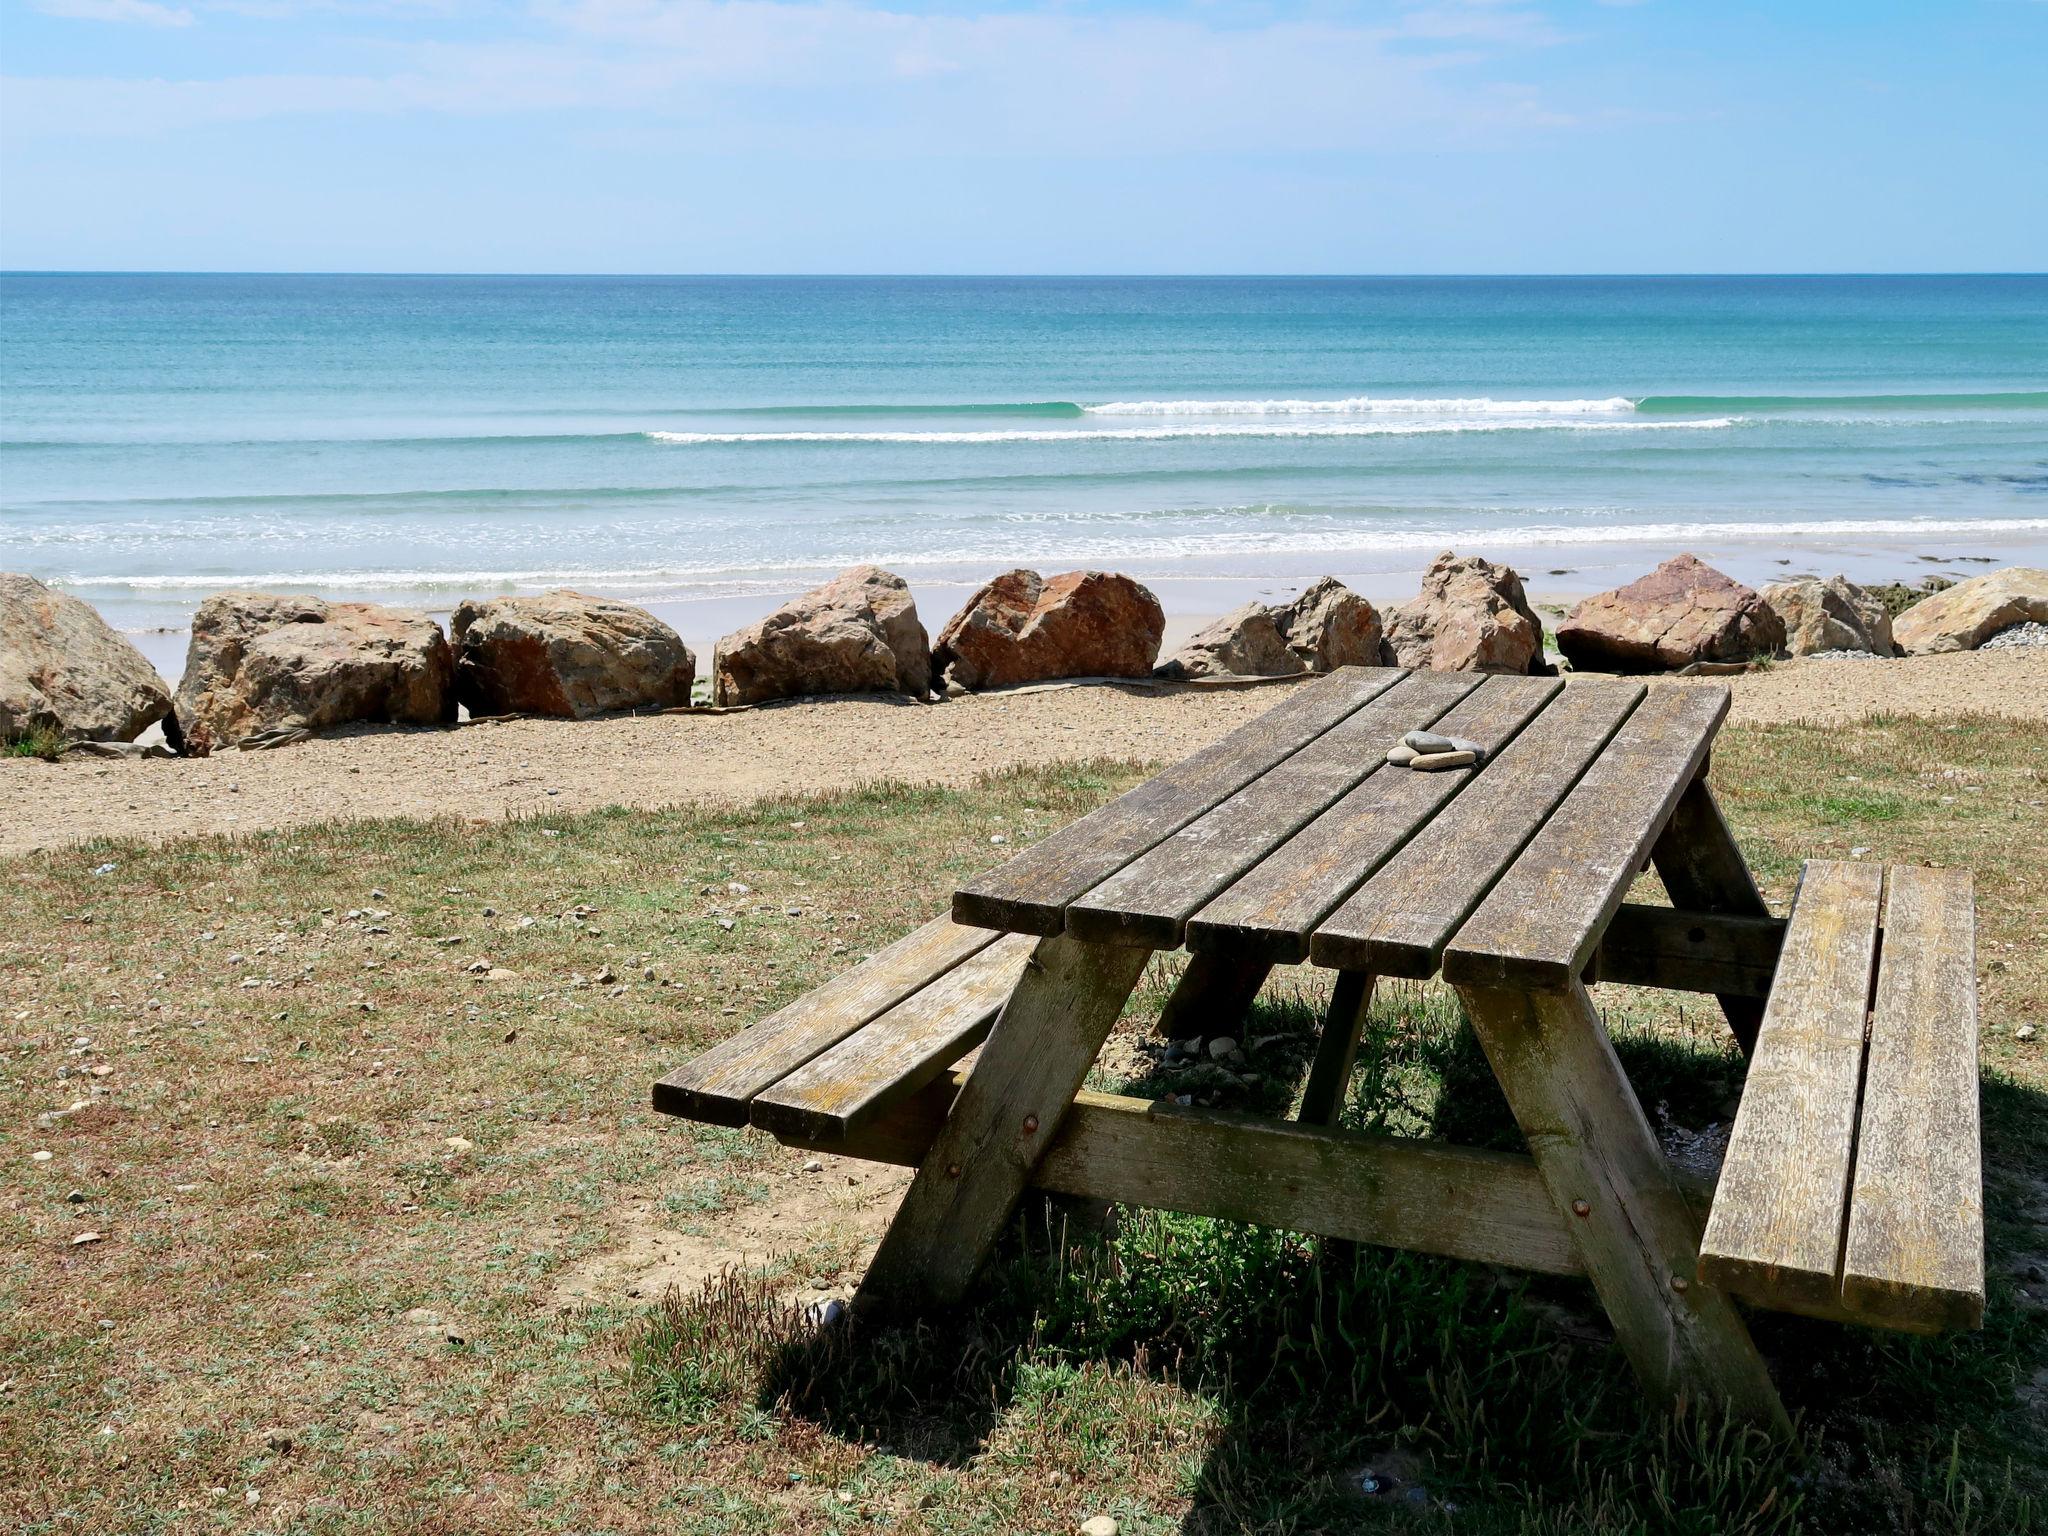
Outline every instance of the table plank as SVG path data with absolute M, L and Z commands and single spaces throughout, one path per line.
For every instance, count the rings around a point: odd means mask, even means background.
M 1701 1248 L 1701 1279 L 1767 1304 L 1830 1302 L 1838 1295 L 1838 1266 L 1847 1205 L 1871 979 L 1876 962 L 1883 869 L 1875 864 L 1809 861 L 1803 871 Z
M 982 951 L 757 1095 L 751 1104 L 751 1123 L 773 1133 L 821 1141 L 858 1130 L 938 1076 L 982 1040 L 1012 992 L 1036 941 L 1029 935 L 1003 935 Z
M 1343 668 L 1301 690 L 1260 717 L 956 890 L 952 915 L 961 924 L 1046 935 L 1063 932 L 1067 904 L 1408 676 L 1398 668 Z
M 750 1103 L 757 1094 L 991 944 L 998 936 L 985 929 L 961 926 L 942 916 L 924 925 L 857 966 L 706 1051 L 658 1080 L 652 1089 L 655 1110 L 717 1125 L 747 1125 Z
M 1853 1310 L 1891 1321 L 1941 1327 L 1981 1327 L 1985 1300 L 1974 906 L 1969 872 L 1893 865 L 1890 872 L 1842 1280 L 1842 1302 Z
M 1571 683 L 1431 821 L 1316 929 L 1309 949 L 1314 963 L 1407 977 L 1427 977 L 1435 972 L 1447 942 L 1564 800 L 1647 694 L 1641 683 L 1601 680 Z
M 1379 772 L 1356 787 L 1205 905 L 1186 923 L 1186 944 L 1195 952 L 1239 954 L 1284 965 L 1307 960 L 1311 931 L 1476 775 L 1469 769 L 1433 773 Z M 1565 686 L 1558 679 L 1492 675 L 1437 722 L 1436 730 L 1479 742 L 1496 754 Z
M 1731 702 L 1726 688 L 1671 683 L 1653 688 L 1443 951 L 1443 976 L 1454 983 L 1561 989 L 1579 977 L 1680 797 L 1697 774 Z
M 1432 726 L 1448 709 L 1481 685 L 1475 674 L 1422 671 L 1409 676 L 1071 903 L 1066 912 L 1067 930 L 1082 941 L 1169 949 L 1179 946 L 1185 922 L 1197 909 L 1342 795 L 1385 766 L 1385 754 L 1410 730 Z

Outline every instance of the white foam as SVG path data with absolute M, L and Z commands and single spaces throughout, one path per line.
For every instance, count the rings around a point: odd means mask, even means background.
M 1153 428 L 998 430 L 950 432 L 937 431 L 723 433 L 648 431 L 649 440 L 679 445 L 794 444 L 799 443 L 968 445 L 1005 443 L 1115 442 L 1237 438 L 1294 439 L 1422 435 L 1524 431 L 1650 431 L 1726 429 L 1744 418 L 1725 416 L 1695 420 L 1627 422 L 1561 419 L 1530 421 L 1505 420 L 1274 425 L 1164 426 Z
M 1292 415 L 1595 415 L 1631 413 L 1636 409 L 1636 402 L 1627 398 L 1544 400 L 1500 400 L 1487 397 L 1459 398 L 1389 398 L 1359 396 L 1330 400 L 1301 399 L 1169 400 L 1114 402 L 1081 407 L 1086 414 L 1107 416 Z

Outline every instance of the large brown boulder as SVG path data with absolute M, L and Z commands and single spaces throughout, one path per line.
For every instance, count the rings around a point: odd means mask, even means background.
M 456 659 L 456 699 L 474 715 L 520 713 L 576 718 L 629 709 L 659 709 L 689 704 L 695 672 L 694 658 L 675 631 L 646 611 L 620 602 L 557 589 L 541 595 L 463 602 L 455 609 L 450 628 Z
M 1129 577 L 1097 571 L 1072 572 L 1046 579 L 1027 569 L 1005 572 L 979 589 L 943 629 L 934 648 L 934 666 L 948 681 L 970 689 L 993 688 L 1051 679 L 1100 676 L 1143 677 L 1151 672 L 1164 631 L 1164 614 L 1153 593 Z
M 1220 676 L 1286 676 L 1326 672 L 1345 665 L 1376 665 L 1380 659 L 1382 632 L 1380 616 L 1370 603 L 1332 577 L 1324 577 L 1288 604 L 1272 606 L 1251 602 L 1200 629 L 1157 669 L 1162 676 L 1181 678 Z
M 1886 658 L 1895 654 L 1890 617 L 1882 600 L 1838 574 L 1823 581 L 1810 578 L 1767 584 L 1760 596 L 1780 620 L 1785 630 L 1784 649 L 1793 657 L 1830 652 L 1865 652 Z
M 1758 593 L 1689 555 L 1681 553 L 1635 582 L 1581 601 L 1556 632 L 1560 649 L 1576 670 L 1623 672 L 1674 670 L 1698 662 L 1737 662 L 1775 653 L 1785 641 L 1784 623 Z
M 2011 567 L 1950 586 L 1907 609 L 1892 622 L 1893 639 L 1901 650 L 1915 654 L 1971 650 L 1999 631 L 2022 622 L 2048 623 L 2048 569 Z
M 1275 608 L 1253 601 L 1197 630 L 1173 655 L 1156 669 L 1161 677 L 1182 680 L 1216 677 L 1272 677 L 1301 675 L 1309 669 L 1288 645 L 1278 626 Z
M 1539 673 L 1545 669 L 1542 624 L 1527 599 L 1519 575 L 1508 566 L 1445 551 L 1426 570 L 1418 597 L 1390 610 L 1385 625 L 1385 650 L 1393 663 L 1403 667 L 1509 674 Z
M 927 636 L 908 588 L 899 576 L 865 564 L 780 607 L 765 618 L 718 641 L 712 665 L 714 701 L 722 705 L 744 705 L 788 697 L 846 693 L 899 692 L 922 698 L 930 692 L 932 669 Z
M 456 718 L 453 656 L 439 625 L 425 614 L 364 603 L 338 603 L 316 598 L 230 591 L 206 599 L 195 613 L 185 669 L 174 707 L 189 750 L 200 756 L 259 732 L 280 728 L 324 729 L 356 722 L 440 724 Z
M 112 629 L 90 605 L 24 574 L 0 573 L 0 742 L 15 740 L 36 729 L 51 730 L 67 741 L 130 741 L 170 711 L 170 691 L 132 643 Z

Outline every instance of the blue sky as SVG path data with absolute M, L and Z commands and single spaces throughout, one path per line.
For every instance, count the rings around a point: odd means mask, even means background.
M 0 0 L 0 265 L 13 268 L 633 272 L 1522 272 L 2040 270 L 2048 260 L 2048 5 L 2036 0 L 1893 3 L 1523 0 L 1155 4 L 949 0 Z

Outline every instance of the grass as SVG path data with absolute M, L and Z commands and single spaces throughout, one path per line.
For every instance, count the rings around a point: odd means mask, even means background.
M 62 734 L 53 727 L 43 726 L 32 726 L 25 732 L 13 738 L 0 742 L 0 756 L 35 758 L 53 762 L 62 756 L 67 744 Z
M 577 1281 L 652 1227 L 665 1243 L 715 1243 L 793 1200 L 804 1155 L 646 1110 L 648 1080 L 931 915 L 951 886 L 1135 781 L 1127 764 L 999 776 L 963 792 L 888 787 L 730 812 L 609 813 L 498 825 L 355 823 L 150 848 L 110 842 L 14 863 L 0 945 L 0 1165 L 0 1508 L 26 1530 L 1053 1532 L 1108 1512 L 1128 1531 L 2001 1532 L 2044 1528 L 2048 1310 L 2025 1266 L 2048 1262 L 2048 1069 L 2021 1027 L 2048 1024 L 2048 906 L 2042 896 L 2048 730 L 2003 722 L 1878 720 L 1859 730 L 1729 729 L 1717 747 L 1715 781 L 1763 883 L 1782 904 L 1804 855 L 1962 863 L 1978 871 L 1991 1302 L 1983 1333 L 1930 1342 L 1762 1315 L 1752 1325 L 1803 1428 L 1796 1448 L 1772 1448 L 1702 1414 L 1647 1421 L 1585 1287 L 1192 1218 L 1129 1211 L 1110 1224 L 1032 1201 L 968 1310 L 895 1333 L 813 1329 L 803 1297 L 849 1261 L 842 1232 L 792 1231 L 783 1251 L 663 1297 Z M 1353 1125 L 1509 1147 L 1518 1137 L 1457 1010 L 1438 988 L 1399 984 L 1376 1000 L 1347 1114 Z M 1244 1030 L 1258 1084 L 1165 1058 L 1145 1035 L 1172 977 L 1156 963 L 1094 1080 L 1278 1112 L 1298 1089 L 1324 987 L 1316 972 L 1281 973 Z M 1675 1136 L 1723 1118 L 1741 1071 L 1706 1000 L 1604 988 L 1617 1045 L 1644 1100 Z

